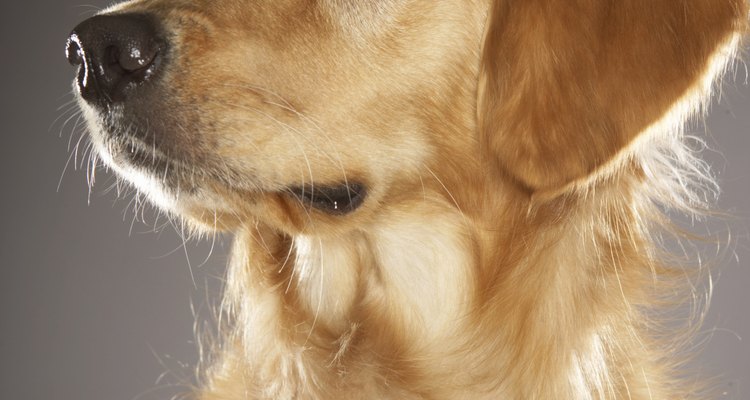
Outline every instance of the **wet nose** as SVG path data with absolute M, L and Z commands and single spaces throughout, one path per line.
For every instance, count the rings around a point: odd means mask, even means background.
M 79 67 L 76 83 L 81 96 L 87 101 L 102 106 L 106 106 L 122 102 L 140 86 L 157 78 L 164 65 L 164 59 L 167 48 L 167 43 L 155 18 L 148 14 L 122 14 L 118 15 L 102 15 L 89 18 L 76 26 L 67 40 L 66 53 L 69 63 Z

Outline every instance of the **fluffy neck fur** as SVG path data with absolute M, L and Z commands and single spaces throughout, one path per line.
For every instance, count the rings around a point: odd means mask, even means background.
M 577 192 L 538 204 L 525 192 L 495 185 L 496 197 L 481 194 L 488 182 L 462 182 L 477 189 L 461 197 L 447 195 L 450 179 L 425 181 L 424 191 L 414 199 L 392 204 L 369 225 L 339 236 L 287 236 L 259 222 L 244 228 L 237 236 L 228 281 L 226 309 L 234 327 L 225 345 L 238 347 L 212 371 L 205 399 L 245 398 L 278 399 L 376 398 L 483 399 L 511 398 L 640 399 L 661 398 L 676 391 L 672 373 L 658 357 L 665 350 L 643 307 L 663 300 L 662 291 L 675 292 L 673 274 L 656 261 L 657 249 L 650 239 L 660 214 L 655 200 L 664 196 L 653 191 L 647 172 L 674 166 L 673 159 L 694 160 L 676 137 L 654 147 L 651 158 L 634 160 L 628 169 L 588 192 Z M 685 205 L 693 199 L 681 182 L 661 181 L 662 188 L 674 183 L 673 194 L 685 193 Z M 681 386 L 686 396 L 697 388 Z

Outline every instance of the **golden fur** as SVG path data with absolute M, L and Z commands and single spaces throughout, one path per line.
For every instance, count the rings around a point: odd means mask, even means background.
M 119 159 L 99 112 L 82 100 L 99 157 L 161 208 L 193 223 L 199 229 L 233 231 L 235 240 L 225 291 L 221 341 L 195 398 L 203 400 L 248 399 L 680 399 L 706 396 L 702 386 L 681 378 L 668 329 L 660 328 L 656 310 L 672 302 L 682 271 L 663 258 L 656 234 L 665 221 L 665 207 L 691 211 L 702 206 L 699 189 L 704 173 L 682 136 L 680 125 L 701 110 L 714 80 L 733 56 L 748 15 L 745 0 L 257 0 L 136 0 L 115 6 L 104 13 L 147 12 L 158 17 L 169 33 L 171 51 L 159 105 L 126 130 L 146 129 L 156 144 L 127 143 L 153 152 L 158 167 L 137 167 Z M 368 189 L 363 206 L 343 215 L 321 211 L 291 193 L 290 187 L 336 184 L 358 182 Z

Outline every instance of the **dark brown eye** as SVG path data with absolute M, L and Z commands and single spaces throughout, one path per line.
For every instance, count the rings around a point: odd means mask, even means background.
M 351 183 L 331 186 L 316 186 L 308 185 L 291 189 L 292 193 L 305 204 L 324 212 L 334 215 L 344 215 L 353 212 L 363 204 L 366 197 L 367 192 L 364 185 L 356 182 Z

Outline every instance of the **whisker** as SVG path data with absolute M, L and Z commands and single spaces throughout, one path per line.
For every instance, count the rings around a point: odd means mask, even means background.
M 296 146 L 300 152 L 305 161 L 310 180 L 311 191 L 314 188 L 314 176 L 311 162 L 304 147 L 299 141 L 295 133 L 301 137 L 305 137 L 297 129 L 281 121 L 267 113 L 261 110 L 236 104 L 229 104 L 236 107 L 250 111 L 262 116 L 279 125 L 285 133 L 289 134 L 289 136 L 294 141 Z
M 456 207 L 459 211 L 460 214 L 465 218 L 467 218 L 460 206 L 458 202 L 452 193 L 437 175 L 427 166 L 423 167 L 429 172 L 442 187 L 446 193 L 451 199 L 451 200 Z
M 320 253 L 319 262 L 319 270 L 318 272 L 320 276 L 319 282 L 318 295 L 318 299 L 312 323 L 309 330 L 308 335 L 305 341 L 301 347 L 304 349 L 312 336 L 320 314 L 323 299 L 324 285 L 324 275 L 325 271 L 324 262 L 324 255 L 322 239 L 318 239 L 318 244 Z
M 83 112 L 76 106 L 78 105 L 74 104 L 66 107 L 66 109 L 60 113 L 60 115 L 49 125 L 48 131 L 52 131 L 55 125 L 62 120 L 61 128 L 59 134 L 58 132 L 58 137 L 62 137 L 62 134 L 67 123 L 74 117 L 78 114 L 80 114 Z
M 187 239 L 185 235 L 185 221 L 181 219 L 181 228 L 180 235 L 183 243 L 182 245 L 187 262 L 190 275 L 192 283 L 193 283 L 194 289 L 198 289 L 189 255 L 187 248 Z
M 130 224 L 128 235 L 131 238 L 132 234 L 135 222 L 137 220 L 138 212 L 138 205 L 141 200 L 140 199 L 140 193 L 136 193 L 136 194 L 133 199 L 134 201 L 130 202 L 133 204 L 133 217 Z
M 73 97 L 69 100 L 61 104 L 61 105 L 57 107 L 56 111 L 60 111 L 67 107 L 72 109 L 73 108 L 77 108 L 78 104 L 78 101 L 76 97 L 72 93 L 68 93 L 60 97 L 63 98 L 68 96 L 72 96 Z
M 76 118 L 74 123 L 71 129 L 70 134 L 67 145 L 67 150 L 70 151 L 74 136 L 78 130 L 78 127 L 82 120 L 83 116 L 84 115 L 80 112 L 75 113 L 65 121 L 62 128 L 61 127 L 60 137 L 62 137 L 64 127 L 68 124 L 71 119 Z M 85 132 L 78 132 L 81 136 L 85 135 Z
M 75 158 L 77 160 L 78 147 L 83 139 L 84 139 L 85 135 L 81 135 L 81 136 L 78 140 L 74 151 L 71 151 L 67 159 L 60 177 L 58 181 L 57 192 L 59 192 L 62 184 L 63 179 L 71 161 Z M 76 166 L 77 161 L 73 161 L 74 169 L 77 169 Z
M 80 15 L 89 15 L 97 13 L 103 10 L 103 8 L 99 6 L 90 4 L 79 4 L 72 7 L 83 9 Z
M 214 251 L 215 246 L 216 242 L 217 230 L 218 218 L 216 209 L 213 212 L 214 219 L 214 223 L 211 238 L 211 243 L 210 247 L 209 252 L 204 261 L 196 267 L 199 269 L 207 264 Z
M 313 130 L 320 133 L 328 145 L 328 149 L 323 149 L 319 147 L 317 141 L 308 139 L 308 143 L 315 147 L 319 151 L 327 157 L 331 161 L 338 164 L 345 176 L 346 173 L 340 155 L 337 151 L 335 155 L 328 154 L 330 149 L 335 149 L 334 143 L 331 138 L 330 134 L 325 130 L 312 118 L 300 112 L 287 100 L 281 95 L 266 88 L 250 84 L 238 85 L 225 84 L 224 86 L 236 88 L 248 89 L 257 93 L 268 94 L 278 99 L 283 104 L 263 99 L 264 103 L 292 113 L 307 126 L 312 126 Z M 244 108 L 248 106 L 236 105 L 236 107 Z M 306 136 L 297 131 L 301 137 L 306 138 Z

